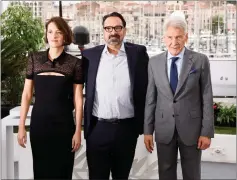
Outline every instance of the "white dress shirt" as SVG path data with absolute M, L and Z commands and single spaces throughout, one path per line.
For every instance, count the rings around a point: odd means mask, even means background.
M 115 118 L 122 119 L 134 117 L 134 111 L 131 86 L 127 58 L 124 46 L 124 43 L 123 43 L 117 55 L 110 54 L 106 44 L 102 53 L 96 79 L 95 92 L 95 96 L 93 108 L 93 115 L 100 118 L 108 119 Z

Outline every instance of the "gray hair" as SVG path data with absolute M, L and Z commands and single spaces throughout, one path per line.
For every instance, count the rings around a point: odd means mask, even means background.
M 167 18 L 165 22 L 163 27 L 164 33 L 167 31 L 168 27 L 172 27 L 179 28 L 185 31 L 184 32 L 186 35 L 187 31 L 187 24 L 186 20 L 182 17 L 178 16 L 171 16 Z

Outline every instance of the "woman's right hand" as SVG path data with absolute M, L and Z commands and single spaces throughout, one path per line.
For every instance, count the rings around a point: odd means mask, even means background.
M 17 135 L 18 140 L 18 144 L 24 148 L 26 148 L 25 144 L 27 143 L 27 137 L 26 133 L 25 126 L 19 126 L 18 131 L 18 137 Z

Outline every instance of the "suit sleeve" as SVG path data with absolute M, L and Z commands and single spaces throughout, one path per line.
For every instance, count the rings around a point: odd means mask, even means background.
M 153 135 L 154 130 L 155 116 L 156 103 L 157 99 L 157 92 L 155 84 L 154 77 L 152 70 L 151 60 L 149 60 L 148 67 L 148 84 L 146 96 L 145 111 L 144 129 L 144 135 Z
M 145 103 L 145 99 L 146 93 L 148 82 L 148 68 L 149 56 L 148 56 L 146 47 L 144 45 L 144 49 L 143 47 L 141 55 L 142 65 L 141 63 L 142 69 L 143 71 L 141 73 L 143 77 L 144 80 L 142 81 L 145 82 L 141 85 L 144 86 L 140 88 L 144 89 L 143 95 L 144 93 L 144 99 L 143 108 L 144 110 Z
M 134 87 L 136 88 L 136 89 L 134 93 L 134 101 L 136 112 L 135 112 L 138 122 L 137 126 L 139 128 L 137 129 L 139 134 L 143 134 L 144 119 L 145 105 L 145 101 L 147 88 L 148 82 L 148 65 L 149 57 L 145 46 L 139 46 L 138 53 L 139 54 L 136 66 L 136 78 Z
M 83 52 L 86 50 L 82 51 L 82 55 L 83 67 L 83 79 L 85 84 L 87 84 L 87 78 L 88 74 L 89 62 L 87 58 L 86 57 L 85 53 Z
M 201 94 L 202 100 L 203 116 L 202 123 L 201 136 L 204 136 L 212 138 L 214 137 L 214 118 L 213 99 L 212 85 L 211 81 L 210 64 L 208 59 L 207 56 L 204 55 L 204 60 L 202 66 L 201 79 L 200 77 Z

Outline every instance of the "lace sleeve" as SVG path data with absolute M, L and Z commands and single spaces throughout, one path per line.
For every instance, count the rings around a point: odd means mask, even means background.
M 26 79 L 33 79 L 33 61 L 32 54 L 29 54 L 28 59 L 28 61 L 26 69 Z
M 84 84 L 83 71 L 82 63 L 82 59 L 77 59 L 76 66 L 75 64 L 74 71 L 74 76 L 73 80 L 74 78 L 74 83 L 77 84 Z

